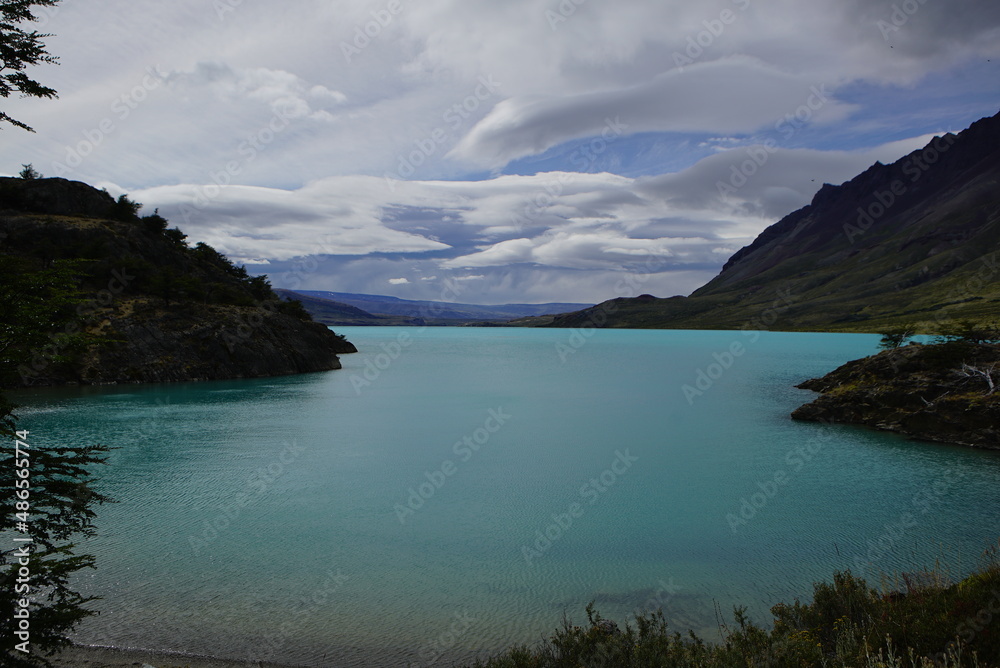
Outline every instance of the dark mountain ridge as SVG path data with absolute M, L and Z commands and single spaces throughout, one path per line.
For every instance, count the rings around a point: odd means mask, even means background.
M 13 317 L 16 294 L 30 288 L 32 279 L 55 267 L 70 267 L 78 301 L 71 324 L 49 332 L 49 344 L 40 350 L 20 351 L 20 358 L 29 360 L 14 370 L 5 368 L 3 382 L 8 386 L 180 381 L 271 376 L 340 368 L 338 354 L 355 352 L 354 346 L 321 324 L 312 321 L 301 305 L 283 300 L 273 293 L 266 277 L 252 277 L 206 244 L 188 247 L 184 234 L 156 213 L 139 218 L 139 205 L 123 197 L 116 201 L 110 195 L 82 183 L 58 179 L 27 179 L 0 178 L 0 275 L 4 316 Z M 65 314 L 64 307 L 52 306 L 52 323 Z M 4 348 L 17 349 L 19 341 L 4 341 Z
M 371 314 L 385 316 L 402 316 L 419 319 L 421 324 L 450 324 L 474 321 L 495 321 L 499 322 L 524 317 L 566 313 L 591 306 L 587 304 L 571 303 L 522 304 L 485 305 L 444 301 L 410 300 L 388 296 L 324 291 L 296 290 L 298 294 L 342 303 L 362 309 Z
M 557 317 L 550 326 L 583 326 L 730 329 L 752 326 L 766 315 L 769 328 L 790 330 L 875 331 L 905 322 L 917 324 L 923 331 L 936 331 L 941 322 L 962 318 L 986 322 L 1000 315 L 1000 114 L 980 120 L 958 135 L 944 134 L 889 166 L 878 163 L 841 186 L 825 184 L 808 205 L 765 229 L 755 241 L 732 256 L 717 277 L 687 297 L 612 300 L 592 309 Z

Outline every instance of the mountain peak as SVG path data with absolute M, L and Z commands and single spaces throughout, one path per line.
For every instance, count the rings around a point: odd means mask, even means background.
M 768 227 L 750 244 L 733 255 L 716 278 L 684 300 L 658 300 L 643 305 L 634 300 L 607 319 L 608 326 L 632 326 L 724 329 L 733 328 L 877 331 L 881 327 L 902 322 L 920 323 L 927 332 L 937 330 L 944 319 L 996 320 L 1000 296 L 1000 114 L 980 120 L 958 134 L 946 133 L 889 165 L 878 162 L 842 185 L 823 184 L 809 204 Z M 579 326 L 579 313 L 557 319 L 556 325 Z

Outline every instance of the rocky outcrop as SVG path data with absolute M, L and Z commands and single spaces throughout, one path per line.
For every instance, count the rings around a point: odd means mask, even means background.
M 41 214 L 98 218 L 109 217 L 116 201 L 105 191 L 97 190 L 84 183 L 57 178 L 27 180 L 11 178 L 0 178 L 0 210 L 8 210 Z
M 792 419 L 856 424 L 899 433 L 916 439 L 1000 450 L 1000 345 L 952 342 L 933 345 L 911 345 L 850 362 L 821 378 L 807 381 L 797 387 L 823 393 L 819 398 L 793 412 Z
M 46 345 L 35 351 L 15 340 L 0 342 L 0 348 L 14 352 L 2 374 L 5 384 L 32 386 L 74 383 L 93 384 L 182 381 L 260 377 L 340 369 L 339 354 L 357 352 L 353 345 L 321 323 L 312 321 L 301 305 L 279 298 L 264 277 L 254 277 L 205 244 L 189 245 L 180 229 L 167 229 L 167 221 L 155 215 L 139 218 L 132 203 L 118 204 L 108 194 L 81 183 L 58 179 L 0 179 L 0 263 L 13 276 L 24 277 L 28 284 L 54 267 L 71 266 L 76 295 L 63 305 L 52 304 Z M 9 306 L 13 318 L 17 307 Z
M 265 307 L 243 307 L 187 304 L 168 307 L 154 299 L 127 299 L 95 314 L 98 325 L 91 330 L 102 342 L 65 362 L 50 362 L 44 351 L 18 371 L 24 385 L 105 384 L 207 380 L 277 376 L 342 368 L 338 355 L 357 352 L 355 346 L 320 323 L 305 322 Z

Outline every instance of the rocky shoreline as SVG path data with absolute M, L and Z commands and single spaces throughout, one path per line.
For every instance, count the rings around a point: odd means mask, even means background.
M 10 333 L 16 355 L 2 381 L 9 388 L 63 385 L 153 383 L 264 377 L 341 369 L 338 355 L 357 352 L 356 347 L 324 325 L 314 321 L 300 304 L 289 302 L 274 293 L 266 277 L 252 275 L 207 244 L 189 244 L 184 234 L 156 212 L 140 218 L 141 205 L 123 196 L 116 201 L 109 194 L 82 183 L 59 179 L 0 179 L 0 269 L 9 283 L 4 296 L 7 318 L 49 320 L 44 339 L 30 343 Z M 48 275 L 64 264 L 70 275 L 57 278 Z M 48 304 L 34 304 L 34 294 L 45 294 Z
M 820 421 L 861 425 L 897 433 L 920 440 L 1000 450 L 1000 344 L 953 342 L 929 345 L 913 344 L 847 363 L 823 377 L 806 381 L 796 387 L 821 393 L 820 397 L 794 411 L 791 418 L 806 421 Z
M 189 303 L 167 306 L 151 298 L 123 299 L 94 313 L 99 324 L 91 330 L 103 341 L 67 362 L 53 362 L 41 354 L 17 370 L 23 387 L 80 384 L 156 383 L 265 377 L 341 369 L 338 355 L 358 352 L 355 346 L 320 323 L 301 321 L 266 306 L 242 307 Z
M 80 645 L 74 645 L 65 649 L 50 659 L 54 666 L 61 668 L 246 668 L 294 668 L 296 667 L 267 662 L 238 661 L 204 656 L 144 650 Z

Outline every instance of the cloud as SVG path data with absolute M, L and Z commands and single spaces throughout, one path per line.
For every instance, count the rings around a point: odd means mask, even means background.
M 508 99 L 498 105 L 464 137 L 449 155 L 479 166 L 498 168 L 517 158 L 537 154 L 568 140 L 596 136 L 611 141 L 627 133 L 652 132 L 695 132 L 748 133 L 773 124 L 786 113 L 793 112 L 813 98 L 817 108 L 813 121 L 828 122 L 844 118 L 853 108 L 836 100 L 826 87 L 812 86 L 804 79 L 786 74 L 755 59 L 734 57 L 692 66 L 689 70 L 671 70 L 639 85 L 571 96 Z
M 203 0 L 107 0 L 101 3 L 59 3 L 41 29 L 62 65 L 33 68 L 31 74 L 60 92 L 59 100 L 4 99 L 4 111 L 35 126 L 37 135 L 4 130 L 0 168 L 11 173 L 29 161 L 47 175 L 58 174 L 125 192 L 165 214 L 189 234 L 262 269 L 323 289 L 381 290 L 434 299 L 448 280 L 457 282 L 482 299 L 593 299 L 639 271 L 649 293 L 680 294 L 712 276 L 727 256 L 780 216 L 808 202 L 821 183 L 848 180 L 876 160 L 890 161 L 932 132 L 961 129 L 980 116 L 996 113 L 1000 82 L 1000 4 L 983 0 L 837 0 L 560 2 L 556 0 L 427 0 L 408 2 L 348 60 L 343 51 L 385 3 L 229 3 L 227 12 Z M 719 190 L 768 137 L 779 138 L 779 149 L 732 193 Z M 806 109 L 789 138 L 776 126 Z M 641 269 L 646 254 L 657 263 L 655 272 Z M 303 273 L 304 258 L 325 268 Z M 406 276 L 411 283 L 391 285 L 388 280 Z
M 852 178 L 878 161 L 890 163 L 912 151 L 925 146 L 934 136 L 927 135 L 889 143 L 872 149 L 860 151 L 822 151 L 811 149 L 784 149 L 754 145 L 722 151 L 700 161 L 682 172 L 641 179 L 636 191 L 647 196 L 662 198 L 677 207 L 712 210 L 723 216 L 749 216 L 775 220 L 808 203 L 818 188 L 824 183 L 840 184 Z
M 87 154 L 68 176 L 89 182 L 110 181 L 132 189 L 184 183 L 208 183 L 239 155 L 241 143 L 263 132 L 278 112 L 293 121 L 231 179 L 236 184 L 294 188 L 327 176 L 394 174 L 418 146 L 429 146 L 410 179 L 466 179 L 469 167 L 495 168 L 566 142 L 585 141 L 602 134 L 609 117 L 629 126 L 624 133 L 702 133 L 715 137 L 751 132 L 796 109 L 815 86 L 827 86 L 831 102 L 811 122 L 842 131 L 887 107 L 883 98 L 857 94 L 859 83 L 877 84 L 879 94 L 910 102 L 907 113 L 939 117 L 968 107 L 966 88 L 979 90 L 995 109 L 995 67 L 941 80 L 932 90 L 915 85 L 930 75 L 1000 55 L 1000 5 L 980 0 L 917 3 L 920 9 L 892 24 L 897 0 L 772 0 L 766 4 L 713 0 L 701 3 L 624 1 L 582 4 L 553 30 L 546 16 L 560 7 L 554 0 L 510 0 L 502 5 L 486 0 L 432 0 L 409 4 L 349 63 L 339 48 L 382 7 L 300 0 L 293 9 L 244 2 L 221 14 L 204 1 L 117 0 L 94 7 L 63 3 L 43 27 L 62 66 L 33 68 L 32 73 L 61 92 L 59 100 L 5 99 L 5 112 L 30 121 L 39 134 L 8 133 L 0 152 L 7 164 L 33 163 L 47 173 L 82 144 Z M 168 76 L 123 118 L 111 108 L 141 86 L 150 67 Z M 500 85 L 472 105 L 481 77 L 493 78 Z M 676 54 L 687 55 L 692 40 L 703 42 L 690 65 L 678 68 Z M 573 149 L 556 169 L 587 171 L 586 163 L 572 164 Z M 734 21 L 718 28 L 721 11 L 734 11 Z M 96 133 L 106 119 L 115 125 L 110 133 Z M 878 23 L 893 25 L 887 42 Z
M 133 192 L 133 197 L 150 208 L 157 208 L 174 223 L 181 225 L 193 240 L 204 241 L 241 262 L 254 258 L 282 260 L 311 255 L 364 255 L 376 253 L 417 253 L 446 250 L 449 245 L 414 233 L 390 228 L 383 222 L 386 188 L 381 180 L 368 177 L 344 177 L 314 184 L 293 192 L 279 189 L 238 186 L 208 188 L 191 185 L 161 187 Z
M 178 95 L 197 95 L 213 97 L 231 106 L 257 102 L 267 105 L 271 112 L 285 118 L 311 118 L 325 121 L 335 119 L 330 110 L 347 102 L 347 95 L 318 84 L 311 84 L 291 72 L 261 67 L 237 70 L 221 62 L 199 62 L 191 72 L 177 71 L 167 73 L 164 78 L 167 84 L 173 87 Z
M 330 177 L 293 190 L 232 186 L 207 190 L 197 186 L 174 186 L 135 192 L 132 196 L 181 225 L 194 241 L 205 241 L 242 262 L 270 262 L 268 273 L 291 276 L 315 289 L 376 291 L 387 284 L 414 298 L 432 298 L 442 281 L 476 283 L 476 295 L 507 294 L 512 297 L 514 288 L 529 289 L 524 277 L 577 275 L 579 282 L 571 291 L 581 300 L 583 288 L 605 280 L 604 294 L 624 276 L 648 275 L 648 286 L 673 295 L 684 291 L 697 275 L 708 281 L 732 254 L 778 218 L 808 203 L 824 182 L 841 183 L 878 161 L 890 162 L 927 142 L 927 136 L 887 144 L 868 151 L 767 150 L 759 145 L 717 152 L 678 173 L 632 179 L 611 174 L 544 173 L 531 176 L 503 176 L 481 181 L 403 181 L 388 183 L 379 177 Z M 311 257 L 323 259 L 324 266 L 337 267 L 338 285 L 323 270 L 302 279 L 295 267 Z M 750 160 L 754 168 L 738 188 L 718 189 Z M 366 287 L 348 288 L 354 281 L 369 281 Z M 766 156 L 760 166 L 749 156 Z

